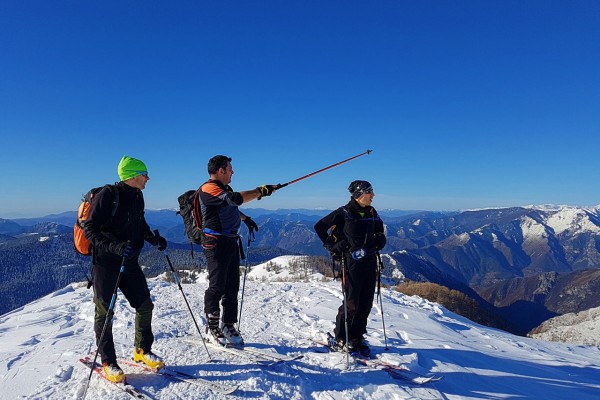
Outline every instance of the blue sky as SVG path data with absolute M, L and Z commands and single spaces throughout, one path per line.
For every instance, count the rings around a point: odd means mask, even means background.
M 206 181 L 206 161 L 217 153 L 233 157 L 233 189 L 246 190 L 261 184 L 283 183 L 372 148 L 374 153 L 287 187 L 267 199 L 250 203 L 245 208 L 334 208 L 348 200 L 347 186 L 352 179 L 368 179 L 374 184 L 376 208 L 443 210 L 536 204 L 563 204 L 589 206 L 600 204 L 598 148 L 600 136 L 600 2 L 596 1 L 232 1 L 36 1 L 4 0 L 0 7 L 0 218 L 35 216 L 75 209 L 86 189 L 117 180 L 116 166 L 124 153 L 147 162 L 151 179 L 144 193 L 148 208 L 173 208 L 178 195 Z

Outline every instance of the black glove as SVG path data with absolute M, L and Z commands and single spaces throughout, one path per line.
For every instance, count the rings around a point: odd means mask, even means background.
M 162 251 L 166 249 L 167 247 L 167 240 L 158 233 L 158 229 L 155 229 L 153 234 L 151 231 L 150 234 L 151 236 L 146 238 L 146 241 L 152 245 L 153 246 L 158 246 L 158 251 Z
M 157 233 L 155 233 L 155 235 L 147 239 L 146 240 L 153 246 L 158 246 L 158 250 L 161 251 L 165 250 L 167 247 L 167 242 L 165 238 L 161 236 Z
M 257 231 L 259 230 L 258 226 L 250 217 L 246 216 L 246 217 L 243 221 L 247 227 L 249 231 L 250 232 Z
M 334 261 L 341 261 L 342 257 L 342 255 L 341 254 L 334 251 L 333 249 L 334 243 L 329 242 L 325 242 L 323 245 L 331 255 Z
M 159 235 L 158 242 L 158 250 L 160 251 L 164 251 L 167 247 L 167 241 L 164 237 L 160 236 Z
M 260 193 L 260 196 L 257 198 L 259 199 L 270 196 L 274 191 L 278 189 L 278 185 L 263 185 L 256 188 Z
M 342 239 L 334 244 L 332 247 L 332 251 L 335 253 L 339 253 L 341 254 L 349 250 L 351 248 L 350 247 L 347 241 Z
M 387 240 L 384 234 L 382 233 L 376 233 L 374 236 L 375 244 L 377 251 L 378 251 L 384 248 L 387 242 Z
M 164 251 L 167 247 L 167 240 L 163 237 L 160 234 L 158 229 L 153 230 L 153 235 L 150 239 L 146 239 L 148 242 L 154 246 L 158 246 L 158 250 L 160 251 Z
M 119 256 L 126 258 L 128 257 L 131 251 L 131 246 L 129 242 L 122 242 L 120 243 L 111 243 L 109 246 L 109 250 L 113 253 Z

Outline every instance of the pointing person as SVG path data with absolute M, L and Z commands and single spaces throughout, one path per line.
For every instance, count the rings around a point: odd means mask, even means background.
M 239 211 L 239 206 L 250 201 L 271 195 L 278 187 L 274 185 L 264 185 L 248 191 L 235 192 L 229 185 L 234 173 L 230 156 L 216 155 L 209 160 L 207 169 L 210 179 L 199 188 L 199 200 L 203 231 L 203 248 L 207 263 L 209 286 L 205 293 L 204 306 L 207 322 L 207 331 L 215 342 L 222 345 L 229 343 L 235 345 L 243 345 L 243 338 L 235 326 L 238 316 L 238 294 L 240 283 L 240 262 L 241 242 L 239 231 L 242 220 L 250 230 L 259 228 L 252 219 Z

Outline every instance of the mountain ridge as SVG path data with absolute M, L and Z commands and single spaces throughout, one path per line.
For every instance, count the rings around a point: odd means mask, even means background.
M 384 218 L 387 232 L 388 244 L 382 252 L 390 256 L 385 262 L 396 264 L 387 274 L 401 273 L 407 278 L 419 281 L 429 281 L 460 291 L 480 301 L 482 305 L 489 302 L 504 310 L 505 316 L 510 317 L 523 334 L 534 328 L 531 324 L 554 316 L 558 313 L 581 311 L 581 307 L 600 306 L 592 293 L 598 280 L 591 275 L 573 273 L 579 271 L 597 270 L 600 265 L 600 213 L 598 208 L 546 207 L 518 207 L 472 210 L 459 213 L 421 212 L 394 217 Z M 251 246 L 250 263 L 254 264 L 269 257 L 288 254 L 328 255 L 312 229 L 320 215 L 289 212 L 280 214 L 270 213 L 253 217 L 260 228 Z M 587 292 L 570 290 L 568 298 L 576 299 L 577 294 L 586 297 L 560 309 L 550 302 L 554 297 L 541 297 L 541 289 L 529 282 L 521 289 L 528 292 L 521 296 L 514 295 L 510 303 L 502 303 L 487 289 L 515 279 L 543 276 L 548 273 L 561 274 L 561 285 L 567 288 L 588 283 L 591 288 Z M 28 236 L 34 235 L 54 237 L 63 235 L 61 256 L 67 265 L 78 264 L 81 277 L 85 269 L 85 260 L 72 260 L 73 256 L 68 254 L 70 227 L 61 227 L 52 222 L 38 223 L 23 227 L 18 235 L 0 235 L 0 260 L 4 269 L 11 261 L 3 252 Z M 172 210 L 147 213 L 152 228 L 159 228 L 183 266 L 196 264 L 185 256 L 189 244 L 183 235 L 183 226 Z M 149 271 L 158 271 L 162 262 L 159 255 L 150 257 L 151 252 L 146 251 L 149 262 Z M 14 232 L 14 221 L 0 220 L 0 225 Z M 46 258 L 59 262 L 55 255 L 46 254 Z M 13 279 L 19 278 L 18 272 L 13 272 Z M 36 251 L 25 246 L 22 251 Z M 18 266 L 13 266 L 13 271 L 19 271 Z M 242 227 L 243 236 L 246 228 Z

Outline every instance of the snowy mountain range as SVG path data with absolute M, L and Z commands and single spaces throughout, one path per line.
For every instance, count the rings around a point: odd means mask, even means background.
M 596 294 L 600 289 L 600 208 L 529 206 L 442 213 L 436 212 L 409 213 L 386 211 L 384 218 L 387 230 L 388 244 L 384 250 L 386 254 L 386 278 L 393 280 L 393 274 L 399 274 L 411 280 L 430 281 L 462 292 L 477 300 L 485 307 L 487 303 L 499 308 L 503 316 L 517 327 L 510 331 L 524 334 L 553 316 L 600 306 L 600 299 Z M 75 255 L 70 244 L 71 228 L 55 221 L 66 221 L 74 217 L 67 213 L 30 220 L 0 220 L 0 287 L 7 299 L 1 314 L 83 277 L 89 269 L 89 260 Z M 260 228 L 252 245 L 252 264 L 258 263 L 280 255 L 308 254 L 327 255 L 313 229 L 314 223 L 329 210 L 284 210 L 277 212 L 253 209 L 252 214 Z M 202 266 L 202 257 L 189 258 L 189 244 L 184 244 L 182 221 L 173 210 L 148 211 L 146 215 L 152 227 L 157 228 L 169 239 L 169 246 L 180 265 L 189 267 Z M 146 251 L 143 256 L 150 277 L 164 270 L 164 262 Z
M 169 367 L 221 384 L 240 385 L 233 394 L 227 396 L 218 394 L 195 384 L 175 381 L 123 365 L 130 383 L 152 398 L 169 399 L 331 399 L 434 399 L 457 400 L 486 399 L 562 399 L 594 400 L 600 397 L 600 347 L 573 345 L 520 337 L 478 325 L 439 306 L 417 297 L 408 297 L 390 289 L 383 289 L 381 302 L 377 302 L 370 315 L 367 337 L 377 358 L 425 376 L 443 374 L 444 380 L 421 385 L 394 379 L 380 368 L 357 365 L 339 353 L 328 354 L 310 338 L 320 339 L 333 328 L 333 320 L 342 299 L 339 281 L 330 281 L 317 274 L 307 277 L 301 282 L 291 280 L 290 264 L 298 258 L 280 257 L 253 268 L 246 285 L 242 318 L 240 328 L 249 347 L 302 358 L 298 360 L 269 365 L 209 348 L 208 354 L 203 346 L 188 341 L 199 337 L 177 285 L 164 280 L 162 276 L 150 279 L 149 283 L 156 307 L 154 311 L 155 352 L 163 356 Z M 5 399 L 72 399 L 81 394 L 89 373 L 78 359 L 95 351 L 92 328 L 93 311 L 92 292 L 80 284 L 72 284 L 0 317 L 0 392 Z M 133 338 L 133 312 L 121 294 L 117 299 L 114 330 L 117 353 L 124 358 L 131 357 Z M 86 398 L 112 400 L 130 398 L 94 374 Z M 197 318 L 201 315 L 204 291 L 207 286 L 205 274 L 200 274 L 196 283 L 183 285 L 183 290 Z
M 431 218 L 413 218 L 409 216 L 397 226 L 388 225 L 388 247 L 401 248 L 410 256 L 411 263 L 409 268 L 403 268 L 401 261 L 400 268 L 408 273 L 407 269 L 420 270 L 427 280 L 450 287 L 458 282 L 466 284 L 494 306 L 505 308 L 504 315 L 526 332 L 548 318 L 560 313 L 581 311 L 588 308 L 600 306 L 600 298 L 593 294 L 600 290 L 600 274 L 596 273 L 600 264 L 600 220 L 598 208 L 585 209 L 564 206 L 555 208 L 544 207 L 540 208 L 525 207 L 471 211 Z
M 583 209 L 564 206 L 556 210 L 525 208 L 513 208 L 472 211 L 436 218 L 411 218 L 404 220 L 397 231 L 387 232 L 393 241 L 393 247 L 412 251 L 453 274 L 457 278 L 473 287 L 483 286 L 505 279 L 535 275 L 545 272 L 567 272 L 599 267 L 600 263 L 600 252 L 595 243 L 600 237 L 600 209 Z

